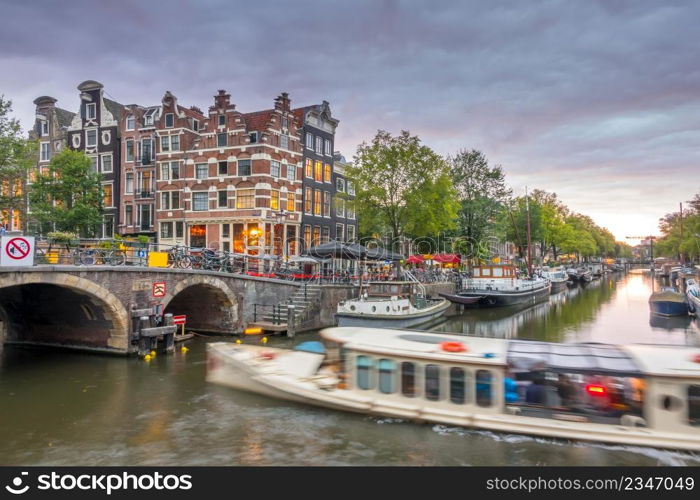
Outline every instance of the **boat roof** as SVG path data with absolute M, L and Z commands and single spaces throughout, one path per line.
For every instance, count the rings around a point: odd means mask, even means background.
M 417 331 L 356 327 L 337 327 L 321 330 L 321 336 L 325 339 L 343 344 L 346 349 L 396 356 L 418 357 L 423 359 L 481 364 L 502 365 L 510 364 L 512 368 L 534 369 L 543 368 L 553 371 L 604 374 L 615 376 L 666 376 L 700 378 L 700 363 L 693 360 L 700 357 L 700 348 L 682 345 L 656 345 L 640 344 L 618 345 L 598 343 L 574 343 L 568 344 L 522 340 L 488 338 Z M 438 345 L 443 342 L 461 342 L 467 349 L 463 352 L 454 353 L 443 351 Z
M 452 361 L 496 365 L 504 365 L 506 361 L 506 355 L 507 343 L 500 339 L 493 339 L 460 335 L 431 333 L 419 331 L 384 329 L 360 327 L 338 327 L 321 330 L 322 337 L 328 340 L 341 343 L 348 349 L 388 355 L 412 357 L 445 361 Z M 443 351 L 440 347 L 441 342 L 460 342 L 466 347 L 465 351 L 456 353 Z

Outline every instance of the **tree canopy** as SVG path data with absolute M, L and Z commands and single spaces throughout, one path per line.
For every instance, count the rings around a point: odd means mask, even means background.
M 96 233 L 102 221 L 103 207 L 103 193 L 100 174 L 93 171 L 90 159 L 82 152 L 65 149 L 52 158 L 46 172 L 38 173 L 29 191 L 29 198 L 33 217 L 39 224 L 55 226 L 56 230 L 76 233 L 82 236 L 90 236 Z
M 447 164 L 442 157 L 423 144 L 417 136 L 413 136 L 407 131 L 403 131 L 397 136 L 393 136 L 388 132 L 380 130 L 370 143 L 363 143 L 358 147 L 353 165 L 346 170 L 347 177 L 355 186 L 356 198 L 354 203 L 362 234 L 383 233 L 395 239 L 404 236 L 419 237 L 431 236 L 456 226 L 455 222 L 459 206 Z

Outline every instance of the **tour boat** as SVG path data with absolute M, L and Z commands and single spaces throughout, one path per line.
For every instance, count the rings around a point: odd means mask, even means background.
M 339 326 L 365 326 L 381 328 L 410 328 L 426 323 L 443 315 L 450 305 L 447 300 L 426 298 L 425 288 L 418 284 L 419 291 L 415 291 L 416 283 L 411 282 L 405 283 L 392 283 L 374 283 L 369 285 L 367 290 L 358 298 L 341 301 L 337 307 L 336 318 Z
M 550 294 L 550 281 L 537 275 L 531 278 L 519 278 L 514 266 L 507 264 L 494 264 L 490 265 L 477 266 L 473 268 L 473 278 L 463 278 L 462 287 L 458 294 L 463 297 L 478 298 L 477 304 L 483 306 L 504 306 L 536 301 Z
M 551 294 L 557 293 L 562 290 L 566 289 L 569 281 L 569 277 L 566 271 L 561 267 L 556 267 L 550 268 L 545 266 L 542 270 L 542 276 L 550 281 L 551 285 Z
M 683 450 L 700 451 L 700 347 L 636 344 L 621 346 L 595 343 L 569 344 L 473 337 L 412 331 L 348 327 L 324 329 L 320 334 L 326 345 L 315 342 L 302 344 L 295 350 L 222 342 L 208 343 L 207 381 L 276 398 L 333 409 L 407 420 L 545 437 Z
M 676 291 L 670 287 L 664 287 L 661 291 L 652 293 L 649 299 L 650 308 L 652 313 L 665 316 L 672 316 L 687 315 L 689 311 L 688 300 L 684 294 Z
M 690 312 L 696 315 L 700 315 L 700 287 L 695 279 L 686 279 L 686 296 L 688 301 L 688 305 Z

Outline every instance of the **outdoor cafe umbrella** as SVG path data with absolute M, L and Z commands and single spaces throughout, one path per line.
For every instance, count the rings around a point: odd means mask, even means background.
M 423 263 L 424 261 L 423 257 L 418 255 L 410 255 L 406 262 L 410 264 L 416 264 Z
M 364 257 L 366 249 L 360 245 L 348 245 L 338 241 L 331 241 L 310 248 L 305 254 L 309 256 L 323 259 L 332 258 L 349 259 L 353 259 L 353 260 Z
M 383 248 L 377 247 L 366 249 L 366 258 L 370 260 L 400 261 L 404 259 L 403 255 L 391 252 Z

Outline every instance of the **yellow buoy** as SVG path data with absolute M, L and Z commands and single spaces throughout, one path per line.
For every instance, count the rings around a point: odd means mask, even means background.
M 181 352 L 186 353 L 188 350 L 189 349 L 185 346 L 182 346 L 181 348 Z
M 263 344 L 267 343 L 268 339 L 267 337 L 264 337 L 261 339 Z
M 150 353 L 151 357 L 155 357 L 156 356 L 156 352 L 157 351 L 153 350 Z
M 236 344 L 240 344 L 243 342 L 239 339 L 237 339 L 236 342 Z
M 151 360 L 151 356 L 150 354 L 146 354 L 143 359 L 146 361 L 150 361 Z

